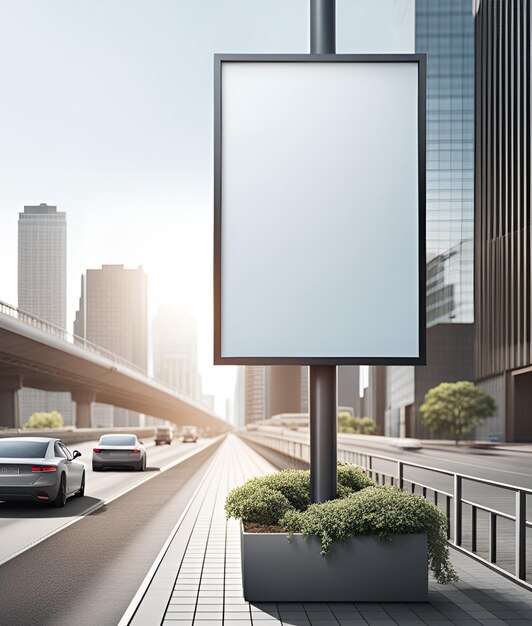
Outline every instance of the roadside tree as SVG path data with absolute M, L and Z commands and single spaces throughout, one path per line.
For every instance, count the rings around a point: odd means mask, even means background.
M 57 411 L 52 411 L 50 412 L 37 412 L 32 414 L 29 419 L 24 425 L 24 429 L 56 428 L 60 428 L 64 426 L 62 415 Z
M 442 383 L 428 391 L 420 408 L 424 426 L 434 433 L 452 437 L 456 445 L 477 426 L 483 422 L 486 418 L 492 416 L 496 410 L 496 404 L 493 398 L 473 383 L 468 381 L 460 381 L 452 383 Z
M 348 411 L 340 411 L 338 415 L 338 431 L 342 433 L 362 434 L 369 435 L 376 434 L 377 429 L 374 421 L 372 418 L 366 417 L 360 418 L 352 416 Z

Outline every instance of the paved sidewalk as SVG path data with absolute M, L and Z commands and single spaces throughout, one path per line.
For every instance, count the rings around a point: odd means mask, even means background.
M 245 601 L 242 594 L 239 523 L 234 520 L 226 521 L 223 506 L 227 492 L 249 477 L 275 471 L 272 466 L 235 436 L 229 436 L 217 453 L 211 466 L 156 568 L 119 625 L 146 626 L 263 626 L 283 625 L 302 626 L 423 625 L 439 626 L 446 624 L 495 626 L 500 624 L 519 625 L 532 624 L 532 593 L 506 579 L 466 556 L 451 549 L 452 559 L 460 577 L 460 582 L 446 586 L 430 581 L 429 603 L 329 603 L 284 603 L 250 604 Z

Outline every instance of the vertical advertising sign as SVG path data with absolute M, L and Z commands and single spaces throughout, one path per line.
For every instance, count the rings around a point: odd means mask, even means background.
M 215 60 L 215 364 L 424 364 L 425 351 L 425 55 L 399 55 L 216 55 Z

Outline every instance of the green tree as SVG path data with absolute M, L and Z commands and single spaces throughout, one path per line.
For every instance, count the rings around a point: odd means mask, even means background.
M 354 422 L 355 418 L 348 412 L 344 411 L 340 411 L 338 415 L 338 431 L 342 433 L 355 433 L 355 426 Z
M 375 423 L 373 419 L 369 417 L 364 417 L 359 419 L 359 423 L 358 427 L 361 434 L 369 435 L 373 435 L 377 433 L 377 428 Z
M 64 426 L 62 415 L 57 411 L 52 411 L 50 412 L 39 412 L 33 413 L 29 419 L 24 425 L 24 429 L 56 428 L 60 428 Z
M 420 408 L 424 425 L 435 434 L 449 435 L 454 439 L 456 446 L 464 436 L 468 434 L 485 419 L 493 415 L 496 410 L 496 404 L 492 397 L 487 394 L 473 383 L 468 381 L 460 381 L 452 383 L 442 383 L 428 391 Z
M 371 435 L 376 433 L 376 425 L 372 418 L 366 417 L 360 418 L 352 416 L 349 412 L 341 411 L 338 415 L 338 431 L 342 433 L 362 434 Z

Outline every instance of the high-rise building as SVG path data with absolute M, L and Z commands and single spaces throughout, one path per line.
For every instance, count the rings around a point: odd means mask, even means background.
M 147 278 L 143 268 L 127 269 L 122 265 L 103 265 L 101 269 L 88 269 L 82 283 L 83 288 L 79 307 L 74 324 L 74 333 L 120 356 L 141 369 L 147 371 L 148 360 L 147 355 L 148 333 L 147 324 Z M 93 411 L 93 426 L 140 426 L 140 417 L 138 413 L 121 408 L 96 404 Z
M 23 212 L 19 213 L 18 230 L 18 307 L 61 328 L 66 328 L 66 213 L 57 211 L 57 206 L 42 204 L 36 206 L 25 206 Z
M 211 411 L 214 411 L 214 395 L 212 394 L 202 394 L 201 399 L 201 403 L 203 406 Z
M 244 424 L 260 421 L 269 417 L 267 404 L 268 392 L 268 381 L 267 368 L 264 366 L 244 366 L 243 371 L 244 413 Z
M 474 19 L 471 0 L 447 0 L 441 3 L 430 0 L 416 0 L 415 21 L 416 52 L 427 53 L 427 141 L 426 164 L 427 299 L 427 345 L 428 361 L 425 367 L 390 366 L 386 371 L 385 430 L 391 434 L 413 436 L 429 436 L 422 427 L 419 407 L 428 388 L 438 384 L 472 377 L 471 357 L 474 316 L 473 267 L 474 185 Z M 444 363 L 435 351 L 459 340 L 464 339 L 458 349 L 445 352 L 448 362 Z M 439 330 L 431 331 L 439 325 Z
M 308 367 L 302 367 L 298 365 L 273 365 L 268 367 L 267 372 L 269 383 L 268 387 L 266 391 L 269 402 L 267 417 L 271 417 L 282 414 L 288 413 L 299 414 L 305 412 L 304 409 L 308 409 Z M 301 406 L 304 401 L 307 406 Z
M 66 330 L 66 213 L 57 211 L 57 206 L 42 204 L 35 206 L 25 206 L 23 212 L 19 213 L 18 230 L 18 306 L 29 313 L 61 328 Z M 56 410 L 61 413 L 66 424 L 71 424 L 73 411 L 70 393 L 47 392 L 26 388 L 19 391 L 19 407 L 20 419 L 23 424 L 34 412 Z
M 180 392 L 195 402 L 203 402 L 201 378 L 198 370 L 197 347 L 197 321 L 190 316 L 184 307 L 172 306 L 166 306 L 160 308 L 152 326 L 154 376 Z
M 337 384 L 338 406 L 348 410 L 354 415 L 358 417 L 364 416 L 363 411 L 363 405 L 360 394 L 360 376 L 361 368 L 358 366 L 341 366 L 337 368 Z
M 516 0 L 476 0 L 476 119 L 475 280 L 476 326 L 475 369 L 479 384 L 494 397 L 498 406 L 497 414 L 482 426 L 484 434 L 495 434 L 508 441 L 532 441 L 532 355 L 531 351 L 532 295 L 531 198 L 531 118 L 530 114 L 531 28 L 531 2 Z
M 236 428 L 243 428 L 245 424 L 245 367 L 240 365 L 237 369 L 237 373 L 235 383 L 233 402 L 232 401 L 233 409 L 233 423 Z
M 427 103 L 426 204 L 427 260 L 430 267 L 435 258 L 445 272 L 445 281 L 452 293 L 451 299 L 446 292 L 441 292 L 441 300 L 446 304 L 439 310 L 437 292 L 427 291 L 427 327 L 440 323 L 474 323 L 473 299 L 474 161 L 474 19 L 471 0 L 449 0 L 443 3 L 430 0 L 416 0 L 416 52 L 427 53 Z

